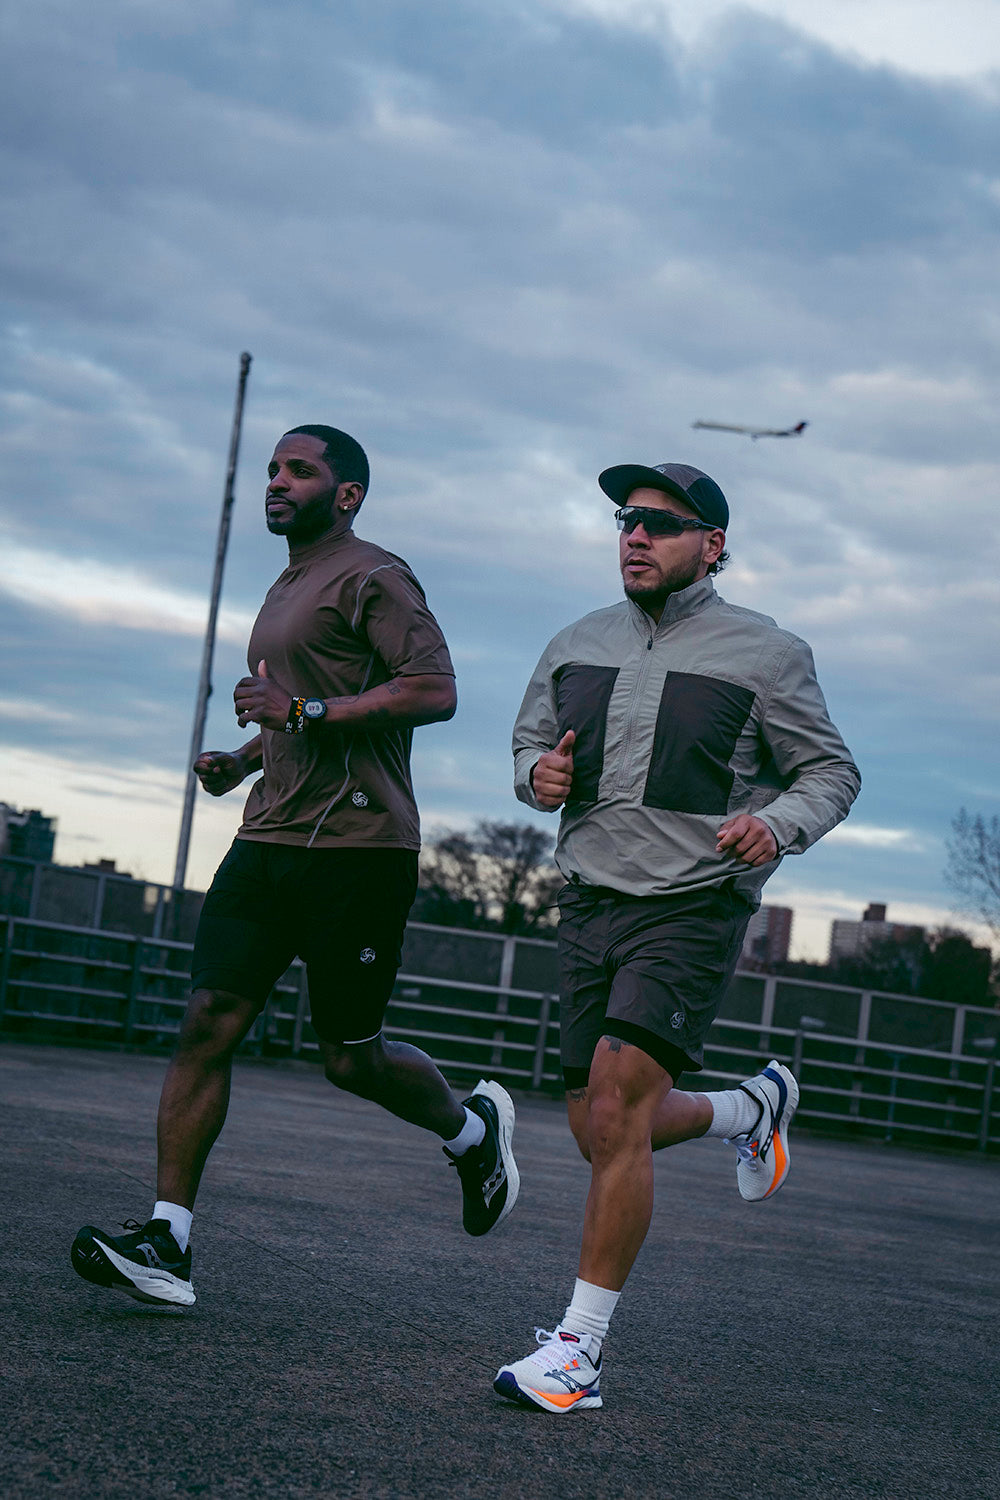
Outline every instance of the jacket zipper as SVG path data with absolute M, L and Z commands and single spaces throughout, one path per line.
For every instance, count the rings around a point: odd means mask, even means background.
M 636 682 L 626 716 L 623 736 L 620 771 L 615 780 L 614 787 L 615 792 L 627 790 L 627 777 L 630 764 L 630 751 L 635 719 L 644 694 L 645 683 L 649 673 L 654 631 L 649 630 L 645 653 L 639 659 Z

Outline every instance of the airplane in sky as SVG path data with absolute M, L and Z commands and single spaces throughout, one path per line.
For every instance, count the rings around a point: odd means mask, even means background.
M 701 420 L 697 420 L 692 424 L 693 428 L 735 433 L 742 435 L 749 435 L 753 441 L 763 437 L 789 437 L 800 436 L 808 424 L 805 420 L 794 426 L 784 429 L 767 429 L 746 427 Z

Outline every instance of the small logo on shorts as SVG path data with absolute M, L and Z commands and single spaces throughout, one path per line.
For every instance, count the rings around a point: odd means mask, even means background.
M 683 1012 L 678 1011 L 673 1014 L 670 1020 L 671 1027 L 676 1030 L 681 1028 L 684 1025 L 685 1017 Z
M 368 806 L 368 798 L 366 794 L 360 790 L 354 792 L 352 796 L 352 801 L 355 806 L 362 808 Z
M 359 957 L 361 962 L 365 964 L 370 964 L 376 959 L 376 953 L 374 949 L 370 947 L 366 947 L 361 950 Z

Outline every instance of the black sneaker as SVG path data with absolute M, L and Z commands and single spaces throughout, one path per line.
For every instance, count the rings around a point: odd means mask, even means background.
M 133 1232 L 114 1238 L 92 1226 L 84 1226 L 78 1233 L 71 1248 L 71 1263 L 80 1276 L 97 1285 L 121 1290 L 141 1301 L 160 1304 L 191 1305 L 197 1298 L 190 1281 L 191 1248 L 182 1253 L 167 1220 L 154 1219 L 141 1226 L 134 1220 L 126 1221 L 122 1227 Z
M 484 1121 L 486 1132 L 482 1142 L 459 1157 L 445 1151 L 457 1169 L 463 1192 L 463 1226 L 470 1235 L 482 1236 L 504 1220 L 514 1207 L 519 1191 L 519 1175 L 512 1151 L 512 1140 L 514 1125 L 514 1105 L 508 1093 L 497 1082 L 481 1080 L 470 1097 L 462 1102 Z

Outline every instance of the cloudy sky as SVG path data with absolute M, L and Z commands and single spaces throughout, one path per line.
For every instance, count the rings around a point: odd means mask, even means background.
M 58 817 L 57 860 L 108 857 L 149 880 L 171 878 L 239 355 L 253 355 L 207 745 L 240 743 L 230 707 L 250 622 L 284 555 L 262 524 L 263 470 L 277 434 L 300 421 L 329 421 L 356 434 L 372 456 L 373 485 L 357 530 L 411 560 L 448 635 L 459 672 L 459 716 L 418 734 L 415 770 L 426 828 L 529 815 L 510 794 L 509 731 L 525 682 L 546 640 L 564 623 L 619 596 L 615 529 L 594 476 L 612 462 L 682 460 L 708 470 L 731 498 L 730 565 L 719 590 L 809 639 L 831 708 L 866 778 L 852 818 L 814 852 L 783 864 L 767 895 L 795 907 L 797 951 L 824 957 L 828 921 L 883 899 L 898 920 L 946 922 L 954 907 L 942 877 L 945 838 L 958 807 L 997 813 L 998 627 L 1000 88 L 1000 7 L 986 0 L 778 0 L 451 0 L 93 1 L 41 0 L 7 14 L 2 165 L 5 199 L 0 535 L 0 799 Z M 205 885 L 240 819 L 240 795 L 198 801 L 188 882 Z M 691 429 L 697 418 L 779 426 L 808 419 L 802 439 L 758 442 Z

